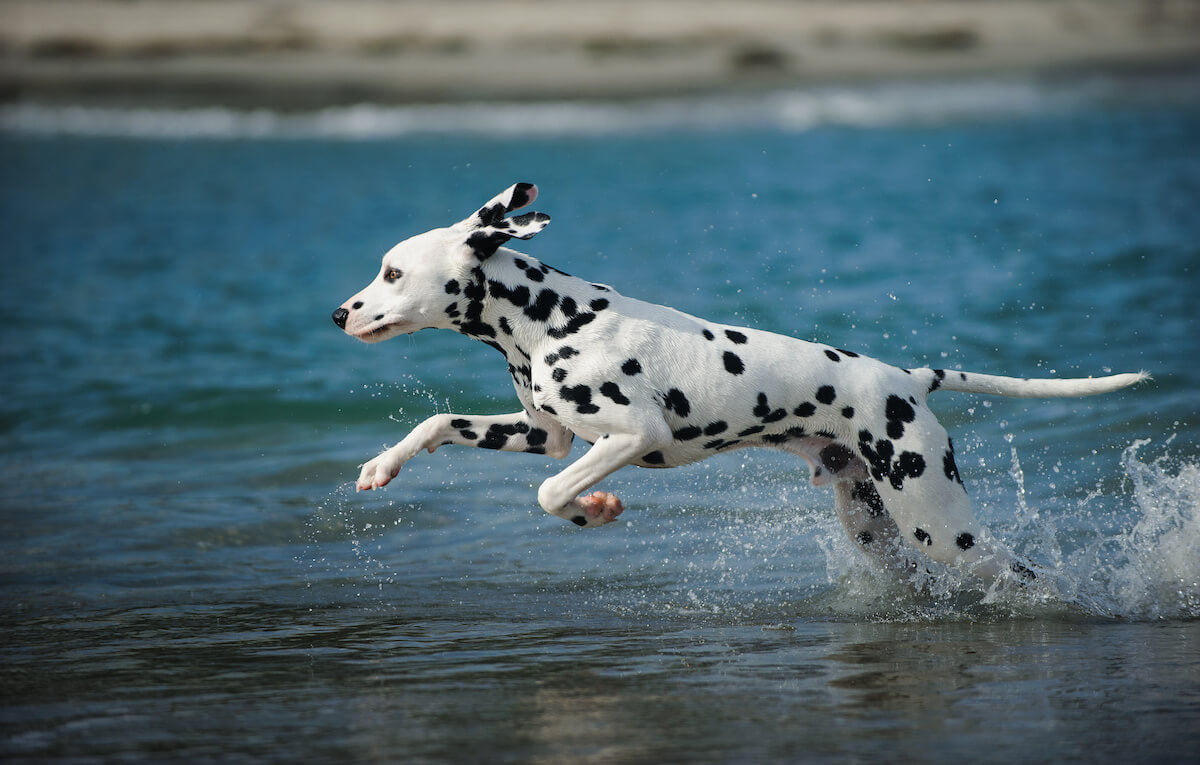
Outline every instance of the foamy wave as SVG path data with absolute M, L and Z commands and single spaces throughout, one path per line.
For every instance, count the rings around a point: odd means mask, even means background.
M 455 134 L 502 137 L 591 135 L 756 128 L 802 131 L 829 125 L 872 127 L 902 124 L 932 124 L 968 120 L 986 120 L 1073 109 L 1083 105 L 1126 99 L 1195 102 L 1200 77 L 1191 75 L 1155 79 L 1152 86 L 1108 78 L 1050 82 L 1031 79 L 988 79 L 795 89 L 754 94 L 621 102 L 549 102 L 384 106 L 367 104 L 302 113 L 218 108 L 174 109 L 137 109 L 19 104 L 0 107 L 0 130 L 28 134 L 180 139 L 273 138 L 368 140 L 421 135 Z

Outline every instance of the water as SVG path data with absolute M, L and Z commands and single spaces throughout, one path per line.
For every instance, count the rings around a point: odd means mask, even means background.
M 0 647 L 0 752 L 8 759 L 666 762 L 816 761 L 1193 761 L 1200 748 L 1200 399 L 1196 392 L 1200 328 L 1200 109 L 1195 76 L 1137 81 L 980 81 L 954 87 L 902 85 L 626 105 L 596 104 L 346 110 L 315 115 L 2 109 L 0 228 L 3 232 L 0 601 L 5 639 Z M 453 334 L 427 332 L 368 348 L 339 333 L 328 313 L 373 276 L 381 253 L 399 238 L 456 220 L 517 179 L 538 182 L 552 226 L 521 249 L 565 270 L 705 317 L 828 341 L 893 362 L 1022 375 L 1082 375 L 1150 369 L 1152 384 L 1084 400 L 1018 401 L 939 393 L 931 402 L 952 433 L 978 514 L 997 535 L 1054 574 L 1030 590 L 992 592 L 948 569 L 900 580 L 876 571 L 844 540 L 827 492 L 807 486 L 807 470 L 786 455 L 744 451 L 673 471 L 622 470 L 603 483 L 627 502 L 621 523 L 583 533 L 536 508 L 536 484 L 561 466 L 544 457 L 449 449 L 414 460 L 385 492 L 355 494 L 356 466 L 432 412 L 494 413 L 516 408 L 507 373 L 494 351 Z

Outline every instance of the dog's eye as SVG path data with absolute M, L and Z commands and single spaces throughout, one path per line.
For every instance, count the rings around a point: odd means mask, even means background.
M 402 277 L 402 273 L 401 269 L 391 268 L 384 273 L 384 281 L 391 283 L 396 281 Z

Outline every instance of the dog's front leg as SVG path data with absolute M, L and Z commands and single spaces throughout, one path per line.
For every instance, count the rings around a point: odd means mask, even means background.
M 598 491 L 584 497 L 578 495 L 610 474 L 656 448 L 656 441 L 644 435 L 614 434 L 602 436 L 585 455 L 558 474 L 544 481 L 538 491 L 538 503 L 550 514 L 569 520 L 579 526 L 590 527 L 599 526 L 614 520 L 624 508 L 619 499 L 611 493 Z
M 357 483 L 358 490 L 368 490 L 385 486 L 396 476 L 403 465 L 424 449 L 432 453 L 442 445 L 455 444 L 510 451 L 544 454 L 557 458 L 564 457 L 569 451 L 572 438 L 572 433 L 551 420 L 534 420 L 526 411 L 507 415 L 477 416 L 441 414 L 428 418 L 415 428 L 399 443 L 383 452 L 363 465 Z

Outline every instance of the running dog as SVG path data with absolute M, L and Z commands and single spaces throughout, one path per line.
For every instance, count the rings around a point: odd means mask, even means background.
M 965 567 L 989 581 L 999 576 L 1031 580 L 1035 573 L 987 535 L 972 512 L 949 437 L 927 406 L 927 395 L 938 390 L 1020 397 L 1084 396 L 1114 391 L 1149 378 L 1145 372 L 1081 379 L 1023 379 L 929 368 L 901 369 L 851 351 L 752 329 L 722 325 L 621 295 L 611 287 L 571 276 L 505 246 L 511 239 L 530 239 L 547 225 L 550 216 L 536 212 L 509 216 L 537 199 L 536 186 L 518 182 L 461 222 L 411 237 L 387 251 L 376 279 L 332 313 L 334 322 L 348 334 L 371 344 L 426 328 L 451 329 L 486 343 L 504 354 L 522 409 L 518 413 L 488 416 L 440 414 L 423 421 L 400 442 L 362 465 L 356 488 L 366 490 L 386 486 L 415 454 L 449 444 L 567 457 L 575 435 L 592 445 L 583 456 L 540 485 L 537 501 L 547 512 L 587 528 L 611 522 L 624 510 L 620 499 L 605 491 L 581 494 L 624 465 L 671 468 L 744 447 L 773 447 L 799 456 L 809 465 L 814 485 L 832 484 L 839 517 L 852 541 L 890 565 L 902 557 L 905 544 L 940 562 Z

